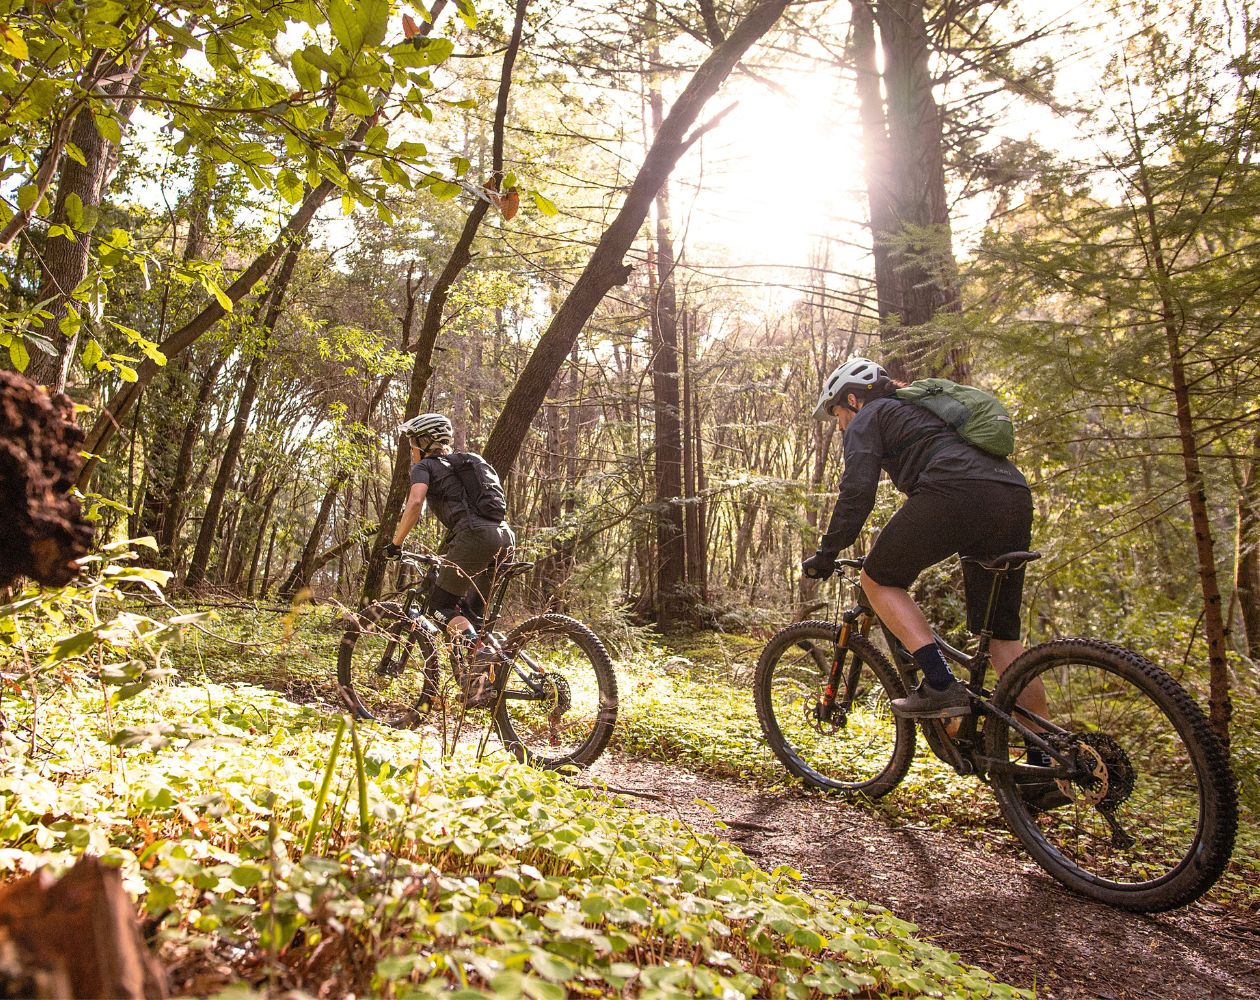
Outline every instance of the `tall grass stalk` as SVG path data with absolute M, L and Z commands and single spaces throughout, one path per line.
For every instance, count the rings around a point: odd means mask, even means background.
M 330 786 L 340 746 L 346 727 L 346 718 L 343 714 L 338 721 L 338 725 L 315 803 L 313 812 L 303 845 L 303 856 L 310 854 L 313 849 Z

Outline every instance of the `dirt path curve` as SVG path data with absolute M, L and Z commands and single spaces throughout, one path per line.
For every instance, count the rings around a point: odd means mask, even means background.
M 720 833 L 767 867 L 785 863 L 801 871 L 808 885 L 888 906 L 896 915 L 919 925 L 921 934 L 1014 986 L 1036 987 L 1038 997 L 1059 1000 L 1067 998 L 1260 998 L 1260 926 L 1210 901 L 1168 914 L 1136 915 L 1101 906 L 1067 891 L 1016 850 L 1013 838 L 1001 831 L 984 834 L 900 826 L 843 801 L 786 793 L 766 794 L 742 782 L 712 778 L 660 763 L 608 753 L 587 773 L 591 781 L 655 796 L 626 798 L 637 807 L 678 818 L 698 829 L 712 829 L 716 818 L 733 827 Z M 717 808 L 717 815 L 693 802 L 699 797 Z

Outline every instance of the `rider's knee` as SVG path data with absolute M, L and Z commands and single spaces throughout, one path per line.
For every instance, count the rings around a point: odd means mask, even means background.
M 443 624 L 447 624 L 452 619 L 460 616 L 463 612 L 461 605 L 461 596 L 445 590 L 439 587 L 435 587 L 429 597 L 427 610 L 432 616 Z

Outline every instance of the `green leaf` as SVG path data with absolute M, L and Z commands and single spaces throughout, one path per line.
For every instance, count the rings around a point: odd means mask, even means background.
M 138 374 L 134 369 L 127 365 L 119 363 L 115 366 L 120 378 L 125 382 L 134 383 L 138 381 Z
M 32 210 L 39 199 L 40 195 L 37 185 L 32 183 L 22 186 L 17 193 L 17 201 L 19 209 L 24 212 L 28 212 Z
M 76 192 L 72 192 L 67 195 L 65 202 L 65 210 L 66 218 L 76 230 L 83 230 L 84 207 L 80 197 Z
M 103 350 L 98 342 L 93 338 L 89 338 L 82 351 L 81 362 L 85 368 L 90 368 L 96 365 L 104 355 Z
M 68 158 L 82 166 L 86 166 L 87 162 L 85 156 L 80 148 L 74 142 L 66 141 L 64 148 L 65 154 Z
M 82 654 L 91 648 L 98 640 L 96 629 L 89 629 L 55 643 L 45 659 L 47 663 L 56 663 Z
M 29 58 L 29 51 L 28 46 L 21 32 L 16 28 L 6 22 L 1 22 L 0 27 L 0 50 L 16 59 L 25 60 Z
M 20 373 L 25 371 L 30 362 L 30 356 L 23 339 L 15 335 L 9 344 L 9 356 L 14 369 Z
M 69 339 L 77 335 L 82 325 L 81 317 L 77 310 L 72 306 L 67 306 L 67 314 L 58 324 L 60 332 Z
M 452 162 L 453 168 L 457 177 L 462 177 L 467 173 L 471 166 L 470 160 L 462 156 L 457 156 L 452 158 Z
M 453 53 L 454 45 L 452 40 L 444 38 L 415 38 L 392 46 L 389 52 L 396 65 L 411 68 L 419 68 L 437 65 L 445 61 Z
M 471 30 L 476 28 L 478 23 L 478 17 L 472 0 L 456 0 L 456 6 L 460 17 L 466 26 Z
M 294 75 L 300 89 L 305 92 L 317 92 L 323 87 L 323 79 L 320 69 L 305 56 L 304 51 L 295 51 L 290 59 L 290 68 Z
M 540 213 L 545 216 L 555 216 L 558 212 L 558 207 L 551 201 L 539 192 L 535 191 L 531 193 L 535 206 Z
M 234 307 L 232 301 L 218 284 L 214 280 L 207 277 L 204 280 L 205 286 L 215 298 L 220 306 L 226 312 L 232 312 Z
M 292 205 L 301 202 L 304 192 L 304 186 L 301 178 L 291 169 L 286 167 L 279 174 L 276 179 L 277 190 L 284 200 Z
M 97 131 L 102 138 L 115 145 L 121 144 L 121 130 L 118 122 L 111 115 L 92 112 Z
M 341 85 L 337 89 L 338 99 L 345 110 L 358 115 L 367 116 L 374 114 L 375 108 L 370 97 L 364 89 L 355 85 L 346 83 Z
M 331 0 L 328 11 L 328 16 L 335 38 L 347 51 L 356 52 L 362 47 L 365 35 L 366 19 L 361 17 L 356 10 L 355 6 L 345 0 Z

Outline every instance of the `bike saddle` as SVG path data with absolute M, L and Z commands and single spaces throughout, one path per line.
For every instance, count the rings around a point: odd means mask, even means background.
M 988 558 L 968 557 L 961 557 L 962 563 L 973 563 L 985 570 L 992 572 L 1007 572 L 1017 568 L 1027 563 L 1041 558 L 1041 553 L 1029 551 L 1016 551 Z

